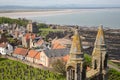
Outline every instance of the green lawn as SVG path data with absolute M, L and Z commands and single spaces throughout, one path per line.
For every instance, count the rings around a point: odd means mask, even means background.
M 40 28 L 41 31 L 51 31 L 52 32 L 63 31 L 62 29 L 57 29 L 45 28 Z
M 51 72 L 47 70 L 43 70 L 36 68 L 31 67 L 33 66 L 29 66 L 25 64 L 21 63 L 20 62 L 7 59 L 3 58 L 0 58 L 0 80 L 64 80 L 66 79 L 62 76 L 58 74 Z
M 40 28 L 39 31 L 41 31 L 37 34 L 39 34 L 43 37 L 46 37 L 49 33 L 50 32 L 62 32 L 64 30 L 60 29 L 56 29 L 46 28 Z

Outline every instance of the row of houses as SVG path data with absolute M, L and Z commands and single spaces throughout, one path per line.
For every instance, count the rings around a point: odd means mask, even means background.
M 16 48 L 13 52 L 12 56 L 18 59 L 23 60 L 37 64 L 38 64 L 48 67 L 52 67 L 52 63 L 56 60 L 59 59 L 63 59 L 65 62 L 68 58 L 69 49 L 66 48 L 62 49 L 49 49 L 41 51 L 32 50 L 31 48 L 31 50 L 23 48 Z

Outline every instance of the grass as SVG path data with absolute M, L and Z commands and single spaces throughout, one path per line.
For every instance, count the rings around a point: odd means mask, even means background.
M 62 32 L 64 30 L 60 29 L 56 29 L 46 28 L 40 28 L 39 31 L 41 31 L 37 34 L 39 34 L 43 37 L 46 37 L 49 33 L 50 32 Z
M 64 31 L 60 29 L 55 29 L 47 28 L 40 28 L 41 31 L 49 31 L 53 32 Z
M 120 72 L 119 72 L 114 69 L 109 69 L 108 76 L 108 80 L 120 80 Z
M 36 68 L 31 67 L 33 66 L 29 66 L 25 64 L 21 63 L 17 61 L 10 60 L 5 58 L 0 58 L 0 80 L 65 80 L 65 76 L 64 78 L 62 75 L 51 72 L 47 70 L 43 70 Z M 108 80 L 120 80 L 120 72 L 117 71 L 113 69 L 109 69 L 108 76 Z M 109 61 L 110 64 L 114 64 L 113 63 Z
M 43 70 L 36 68 L 31 67 L 33 66 L 29 66 L 25 64 L 21 63 L 17 61 L 10 60 L 5 58 L 0 58 L 0 80 L 65 80 L 65 78 L 59 74 L 54 73 L 47 70 Z

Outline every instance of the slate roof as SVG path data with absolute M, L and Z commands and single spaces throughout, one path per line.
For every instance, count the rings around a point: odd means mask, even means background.
M 47 55 L 46 56 L 50 58 L 55 57 L 62 57 L 70 53 L 68 52 L 71 50 L 64 48 L 66 49 L 56 49 L 46 50 L 43 52 Z

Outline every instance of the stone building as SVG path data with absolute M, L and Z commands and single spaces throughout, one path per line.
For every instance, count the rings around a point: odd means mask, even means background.
M 38 33 L 38 26 L 37 26 L 36 22 L 31 23 L 33 22 L 31 21 L 30 20 L 27 26 L 27 31 L 33 33 Z
M 37 34 L 31 33 L 27 33 L 23 35 L 22 40 L 22 46 L 28 48 L 32 48 L 33 44 L 33 39 L 35 39 L 36 35 Z
M 98 33 L 95 41 L 94 48 L 92 54 L 92 68 L 93 72 L 91 73 L 96 74 L 99 76 L 96 76 L 96 80 L 107 80 L 107 74 L 108 70 L 107 63 L 108 56 L 106 48 L 105 40 L 103 28 L 101 25 L 98 30 Z M 89 75 L 90 77 L 93 75 Z
M 82 47 L 81 42 L 81 40 L 77 30 L 75 30 L 75 34 L 74 34 L 72 43 L 70 53 L 70 57 L 67 63 L 66 68 L 67 72 L 66 70 L 67 76 L 67 80 L 84 80 L 85 78 L 84 72 L 85 73 L 83 69 L 84 69 L 83 65 L 84 61 L 84 56 Z
M 105 40 L 104 36 L 104 32 L 102 26 L 100 26 L 98 30 L 98 32 L 95 42 L 93 51 L 92 56 L 92 68 L 88 71 L 86 71 L 86 67 L 84 65 L 84 58 L 83 49 L 81 44 L 81 40 L 77 30 L 76 30 L 74 35 L 73 38 L 72 44 L 70 52 L 70 57 L 68 61 L 67 62 L 66 68 L 67 80 L 107 80 L 107 71 L 108 73 L 107 60 L 108 56 L 106 48 Z

